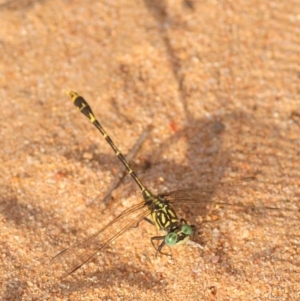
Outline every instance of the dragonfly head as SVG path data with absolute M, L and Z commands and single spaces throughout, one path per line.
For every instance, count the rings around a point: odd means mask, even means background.
M 171 246 L 184 244 L 190 237 L 193 233 L 193 227 L 187 224 L 184 224 L 178 227 L 179 228 L 174 229 L 166 235 L 164 241 L 166 245 Z

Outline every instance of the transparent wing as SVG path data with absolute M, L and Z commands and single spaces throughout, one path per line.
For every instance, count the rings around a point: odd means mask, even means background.
M 297 211 L 298 210 L 286 201 L 286 198 L 282 191 L 278 191 L 278 185 L 264 182 L 253 177 L 248 177 L 231 181 L 221 182 L 214 185 L 203 185 L 199 187 L 180 190 L 165 193 L 159 195 L 173 204 L 180 204 L 182 205 L 187 204 L 201 205 L 203 206 L 209 203 L 221 205 L 240 207 L 262 207 L 263 209 L 293 211 Z M 262 204 L 263 199 L 273 200 L 270 205 Z M 282 208 L 282 202 L 279 202 L 280 199 L 285 201 L 284 208 Z M 243 199 L 243 204 L 238 202 L 242 199 Z
M 252 185 L 256 178 L 252 177 L 247 177 L 249 178 L 244 178 L 232 181 L 224 182 L 212 185 L 200 185 L 200 187 L 194 187 L 165 193 L 159 195 L 165 198 L 172 203 L 187 203 L 198 204 L 210 202 L 216 203 L 220 203 L 220 202 L 213 201 L 214 197 L 222 192 L 222 195 L 227 197 L 233 193 L 237 193 L 246 186 Z
M 127 209 L 112 221 L 104 227 L 91 236 L 84 240 L 62 251 L 55 256 L 52 260 L 51 264 L 58 264 L 66 266 L 65 270 L 61 278 L 63 278 L 69 275 L 78 269 L 93 257 L 97 252 L 101 250 L 105 247 L 111 242 L 116 239 L 130 228 L 137 224 L 145 217 L 150 214 L 148 207 L 147 207 L 144 202 L 138 204 Z

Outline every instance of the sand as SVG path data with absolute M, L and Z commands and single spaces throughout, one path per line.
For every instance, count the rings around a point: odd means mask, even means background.
M 300 1 L 192 1 L 29 1 L 0 1 L 0 84 L 1 106 L 0 131 L 0 209 L 0 300 L 279 300 L 300 300 L 300 249 L 299 217 L 300 199 L 300 151 Z M 151 126 L 149 135 L 133 161 L 134 169 L 146 186 L 155 193 L 191 187 L 198 187 L 255 175 L 256 180 L 245 186 L 215 186 L 213 194 L 199 200 L 198 204 L 190 206 L 174 204 L 177 214 L 198 228 L 193 241 L 183 246 L 165 249 L 171 256 L 156 255 L 150 241 L 151 236 L 161 235 L 150 223 L 142 221 L 138 227 L 129 230 L 69 277 L 59 279 L 64 269 L 49 262 L 58 252 L 96 232 L 127 208 L 143 200 L 136 184 L 127 176 L 113 193 L 112 198 L 106 205 L 101 202 L 118 172 L 120 163 L 103 138 L 70 101 L 64 90 L 73 90 L 84 96 L 103 125 L 123 153 L 127 154 L 147 128 Z M 214 205 L 210 201 L 241 204 L 246 207 Z M 281 210 L 269 210 L 265 207 L 275 207 Z

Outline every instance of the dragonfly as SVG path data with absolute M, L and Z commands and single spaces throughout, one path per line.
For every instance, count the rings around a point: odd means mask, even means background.
M 82 241 L 59 252 L 52 260 L 53 263 L 63 263 L 66 267 L 61 277 L 64 278 L 73 273 L 89 261 L 112 242 L 114 241 L 129 229 L 136 226 L 143 220 L 148 221 L 158 229 L 164 231 L 164 235 L 153 236 L 150 240 L 157 253 L 169 255 L 162 251 L 165 246 L 171 247 L 185 244 L 195 234 L 196 226 L 189 224 L 184 218 L 179 218 L 172 205 L 186 203 L 203 203 L 208 201 L 214 193 L 216 189 L 216 185 L 208 185 L 203 188 L 189 188 L 155 195 L 148 189 L 144 186 L 123 155 L 114 143 L 95 116 L 90 106 L 85 99 L 76 92 L 71 91 L 67 93 L 80 112 L 87 117 L 103 136 L 121 162 L 124 166 L 139 188 L 143 197 L 143 201 L 128 208 L 105 226 L 89 237 Z M 255 179 L 255 177 L 248 177 L 232 181 L 217 184 L 218 187 L 228 188 L 247 185 Z M 224 202 L 215 202 L 214 200 L 213 204 L 220 205 L 232 205 Z M 245 207 L 242 204 L 235 204 L 232 206 L 238 206 Z M 278 209 L 274 207 L 268 207 L 268 209 Z

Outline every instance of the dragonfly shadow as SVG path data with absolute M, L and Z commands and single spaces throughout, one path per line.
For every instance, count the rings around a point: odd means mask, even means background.
M 290 186 L 291 180 L 297 180 L 295 159 L 300 157 L 299 149 L 300 145 L 299 132 L 299 114 L 295 109 L 290 116 L 283 117 L 288 126 L 281 127 L 269 111 L 261 110 L 260 101 L 251 105 L 246 105 L 249 97 L 246 90 L 240 91 L 233 85 L 232 89 L 225 90 L 220 77 L 219 66 L 210 70 L 210 77 L 216 81 L 207 92 L 214 94 L 218 100 L 218 110 L 214 113 L 210 110 L 209 118 L 197 119 L 194 112 L 189 109 L 189 99 L 195 109 L 198 101 L 200 108 L 205 108 L 206 99 L 201 100 L 206 94 L 198 87 L 199 83 L 194 80 L 198 78 L 189 77 L 189 73 L 186 69 L 186 60 L 181 60 L 180 51 L 173 46 L 173 38 L 170 34 L 169 27 L 180 30 L 188 31 L 188 22 L 183 18 L 174 18 L 174 14 L 166 1 L 154 1 L 144 0 L 145 7 L 153 18 L 155 24 L 166 54 L 169 59 L 170 70 L 176 83 L 179 100 L 183 105 L 185 117 L 185 125 L 170 138 L 164 142 L 160 149 L 160 153 L 172 149 L 172 145 L 182 137 L 186 139 L 188 145 L 186 149 L 187 168 L 186 169 L 171 161 L 165 169 L 173 169 L 177 175 L 176 183 L 181 183 L 179 189 L 197 185 L 198 182 L 207 182 L 211 184 L 217 182 L 230 171 L 240 177 L 259 174 L 267 178 L 275 179 L 281 185 Z M 196 3 L 187 0 L 182 2 L 182 12 L 190 13 L 194 11 Z M 239 97 L 243 110 L 237 107 L 233 110 L 229 106 L 234 105 L 233 96 L 239 91 Z M 202 60 L 196 49 L 192 54 Z M 186 171 L 193 175 L 188 178 Z M 233 67 L 228 65 L 228 71 Z M 174 181 L 170 176 L 169 181 Z M 171 114 L 168 119 L 172 120 Z M 234 78 L 230 79 L 235 82 Z

